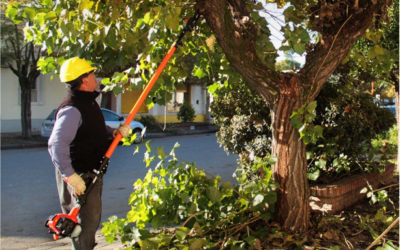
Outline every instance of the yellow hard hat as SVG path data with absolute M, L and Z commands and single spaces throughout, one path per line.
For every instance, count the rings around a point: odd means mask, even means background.
M 73 57 L 65 61 L 62 65 L 60 71 L 60 78 L 61 82 L 68 82 L 72 81 L 76 79 L 80 76 L 96 69 L 96 67 L 93 67 L 86 61 L 77 57 Z

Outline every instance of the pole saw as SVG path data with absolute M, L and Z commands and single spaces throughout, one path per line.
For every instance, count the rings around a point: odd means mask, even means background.
M 86 184 L 88 187 L 86 191 L 83 195 L 77 197 L 77 203 L 69 214 L 58 214 L 52 215 L 45 221 L 45 227 L 49 228 L 49 233 L 53 235 L 53 239 L 56 240 L 66 237 L 78 237 L 82 230 L 78 222 L 77 217 L 81 208 L 85 203 L 87 194 L 90 192 L 97 180 L 102 179 L 107 170 L 109 161 L 113 153 L 122 137 L 120 133 L 116 135 L 100 163 L 100 168 L 97 170 L 93 170 L 94 174 L 93 178 Z M 187 31 L 192 32 L 195 27 L 200 15 L 196 13 L 193 17 L 187 20 L 185 28 L 181 32 L 177 40 L 173 44 L 165 57 L 159 66 L 130 112 L 124 124 L 128 126 L 133 119 L 163 70 L 175 51 L 182 43 L 182 40 Z

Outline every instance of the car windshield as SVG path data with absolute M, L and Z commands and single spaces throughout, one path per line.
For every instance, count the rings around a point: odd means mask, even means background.
M 55 120 L 55 115 L 56 109 L 54 109 L 46 119 L 47 120 Z

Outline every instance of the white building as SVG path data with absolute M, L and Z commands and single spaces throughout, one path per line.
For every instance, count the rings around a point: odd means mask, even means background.
M 209 113 L 207 109 L 208 105 L 207 90 L 205 86 L 193 84 L 186 84 L 182 87 L 178 87 L 176 93 L 173 93 L 174 100 L 166 106 L 160 106 L 156 104 L 152 109 L 148 110 L 146 106 L 142 105 L 136 117 L 146 115 L 151 115 L 161 122 L 171 123 L 180 122 L 177 118 L 178 107 L 173 105 L 174 102 L 181 103 L 186 100 L 194 107 L 196 116 L 195 122 L 209 122 Z M 32 90 L 32 102 L 31 106 L 32 114 L 32 132 L 39 132 L 41 128 L 41 124 L 53 110 L 58 107 L 60 103 L 66 94 L 65 85 L 61 83 L 58 77 L 50 78 L 51 74 L 41 75 L 37 80 L 36 86 Z M 21 114 L 20 91 L 18 79 L 9 68 L 1 68 L 1 133 L 16 132 L 21 132 Z M 139 91 L 128 91 L 115 97 L 112 93 L 103 94 L 104 101 L 98 100 L 104 108 L 108 108 L 124 116 L 127 116 L 135 103 L 141 92 Z M 106 99 L 110 100 L 107 103 Z

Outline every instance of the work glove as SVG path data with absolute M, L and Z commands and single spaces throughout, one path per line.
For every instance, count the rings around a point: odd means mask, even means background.
M 118 132 L 122 135 L 123 138 L 128 137 L 131 129 L 130 126 L 123 123 L 121 123 L 119 127 L 115 130 L 114 131 L 113 136 L 114 134 L 114 138 L 116 136 Z
M 82 195 L 83 195 L 86 189 L 86 187 L 85 183 L 81 177 L 78 174 L 74 173 L 74 174 L 70 176 L 65 178 L 65 180 L 74 190 L 77 196 Z

